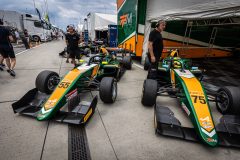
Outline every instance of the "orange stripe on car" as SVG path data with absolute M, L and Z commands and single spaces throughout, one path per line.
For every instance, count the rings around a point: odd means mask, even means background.
M 201 127 L 205 129 L 206 131 L 210 132 L 214 127 L 213 121 L 210 113 L 207 100 L 204 93 L 201 85 L 199 81 L 194 77 L 190 78 L 186 78 L 181 76 L 182 79 L 185 83 L 191 97 L 191 100 L 197 116 Z
M 81 73 L 86 70 L 79 70 L 76 68 L 74 69 L 67 74 L 64 78 L 58 85 L 52 94 L 47 101 L 44 106 L 45 110 L 48 110 L 54 107 L 57 103 L 64 93 L 72 83 L 79 75 Z

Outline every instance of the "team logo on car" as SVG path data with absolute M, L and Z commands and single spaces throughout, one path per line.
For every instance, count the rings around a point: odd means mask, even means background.
M 49 100 L 46 102 L 44 107 L 46 111 L 52 108 L 57 101 L 57 99 L 53 99 L 55 100 Z
M 208 116 L 204 118 L 200 118 L 201 123 L 203 128 L 208 129 L 209 128 L 213 128 L 212 123 L 209 117 L 210 116 Z
M 217 140 L 212 138 L 207 138 L 207 140 L 206 138 L 207 142 L 212 142 L 217 143 Z

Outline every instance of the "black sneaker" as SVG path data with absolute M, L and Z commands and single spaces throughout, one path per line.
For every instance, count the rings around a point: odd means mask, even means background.
M 0 70 L 3 71 L 4 70 L 2 66 L 0 66 Z
M 11 76 L 15 77 L 16 75 L 14 71 L 13 70 L 9 70 L 11 71 L 9 72 Z
M 0 63 L 0 67 L 5 67 L 5 64 L 3 62 L 1 65 Z

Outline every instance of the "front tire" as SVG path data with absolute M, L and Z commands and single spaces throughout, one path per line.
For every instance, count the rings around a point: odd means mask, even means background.
M 220 113 L 225 114 L 231 113 L 233 114 L 240 115 L 240 106 L 239 108 L 240 100 L 240 89 L 238 87 L 230 86 L 225 86 L 227 87 L 220 88 L 217 92 L 216 100 L 216 104 L 217 108 Z
M 144 106 L 153 106 L 156 102 L 157 95 L 158 85 L 157 81 L 152 79 L 146 79 L 144 82 L 142 94 L 142 99 L 141 101 Z
M 57 85 L 59 81 L 59 75 L 55 72 L 46 70 L 41 72 L 40 72 L 37 77 L 35 83 L 36 88 L 41 92 L 48 94 L 52 93 L 55 88 Z
M 117 95 L 117 82 L 113 79 L 115 78 L 109 77 L 104 77 L 101 81 L 100 83 L 99 94 L 101 100 L 105 103 L 111 103 L 115 102 Z

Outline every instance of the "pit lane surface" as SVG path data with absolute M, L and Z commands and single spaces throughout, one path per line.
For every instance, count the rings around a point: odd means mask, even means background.
M 145 107 L 141 106 L 141 94 L 143 81 L 146 76 L 146 72 L 133 64 L 133 69 L 126 72 L 118 84 L 118 94 L 117 101 L 113 104 L 109 105 L 103 104 L 99 99 L 98 108 L 94 115 L 87 125 L 86 130 L 92 160 L 108 160 L 118 159 L 122 160 L 129 159 L 155 160 L 164 159 L 177 159 L 181 160 L 186 159 L 208 160 L 212 159 L 221 160 L 231 160 L 240 159 L 240 151 L 236 149 L 220 148 L 210 148 L 201 144 L 155 135 L 153 127 L 153 108 Z M 11 106 L 11 102 L 6 102 L 19 99 L 30 89 L 34 88 L 35 84 L 35 79 L 38 73 L 46 69 L 55 71 L 63 75 L 72 68 L 72 64 L 65 64 L 65 60 L 58 56 L 58 53 L 62 51 L 64 47 L 64 41 L 57 41 L 46 43 L 17 56 L 17 65 L 15 70 L 17 75 L 14 79 L 5 71 L 0 73 L 0 102 L 0 119 L 0 159 L 30 159 L 68 159 L 68 126 L 65 124 L 61 124 L 50 121 L 48 127 L 48 122 L 39 122 L 32 118 L 16 115 L 14 115 Z M 169 98 L 158 98 L 158 102 L 174 108 L 178 102 Z M 189 122 L 182 111 L 176 115 L 184 124 L 189 125 Z

